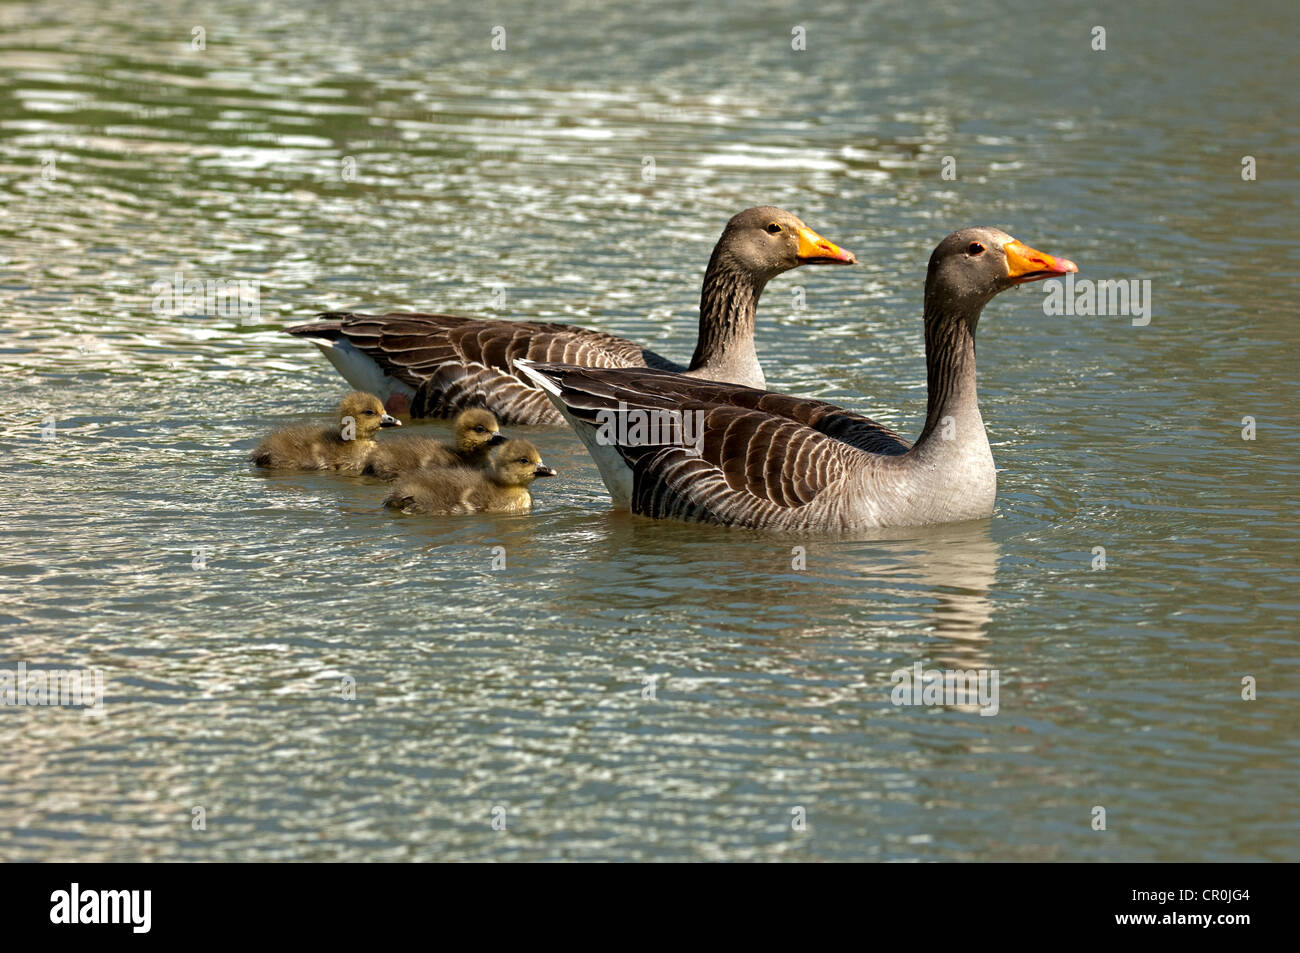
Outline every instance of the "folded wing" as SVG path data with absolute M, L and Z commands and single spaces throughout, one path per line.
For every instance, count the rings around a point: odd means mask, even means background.
M 342 342 L 371 359 L 381 372 L 415 390 L 410 412 L 417 417 L 448 417 L 468 407 L 487 407 L 505 424 L 555 424 L 563 421 L 538 388 L 513 368 L 515 359 L 583 364 L 598 367 L 675 367 L 668 361 L 620 337 L 569 325 L 551 323 L 485 320 L 438 314 L 397 312 L 377 316 L 346 312 L 320 314 L 321 320 L 287 329 L 288 333 L 322 342 Z
M 800 512 L 815 504 L 833 507 L 837 489 L 869 463 L 869 455 L 896 456 L 906 453 L 910 445 L 896 433 L 870 419 L 822 401 L 800 399 L 740 386 L 694 379 L 651 369 L 606 370 L 542 363 L 528 368 L 551 382 L 554 396 L 596 457 L 606 478 L 626 487 L 628 507 L 641 515 L 748 526 L 791 526 L 801 522 Z M 682 414 L 675 442 L 652 444 L 624 439 L 631 428 L 611 432 L 609 423 L 628 411 Z M 630 474 L 630 485 L 612 461 L 614 453 Z M 610 485 L 617 500 L 623 493 Z

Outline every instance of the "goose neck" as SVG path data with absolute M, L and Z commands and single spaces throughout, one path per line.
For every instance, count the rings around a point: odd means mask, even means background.
M 746 382 L 755 376 L 762 381 L 753 339 L 756 306 L 766 280 L 759 278 L 733 261 L 723 250 L 716 250 L 707 269 L 701 294 L 698 344 L 688 368 L 712 379 Z
M 973 316 L 927 313 L 925 323 L 927 376 L 927 414 L 922 432 L 915 445 L 915 450 L 919 451 L 956 440 L 982 442 L 988 441 L 977 404 L 975 328 L 978 315 Z

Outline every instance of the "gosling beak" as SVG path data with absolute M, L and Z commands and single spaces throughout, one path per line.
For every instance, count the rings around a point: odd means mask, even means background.
M 1069 259 L 1057 258 L 1035 250 L 1014 239 L 1003 246 L 1008 268 L 1008 274 L 1014 285 L 1077 272 L 1077 265 Z
M 506 442 L 507 438 L 499 432 L 492 435 L 487 442 L 487 446 L 495 446 L 500 444 Z
M 797 242 L 797 258 L 799 264 L 856 264 L 856 258 L 853 253 L 841 248 L 805 226 L 801 226 L 796 230 Z
M 536 468 L 534 474 L 537 477 L 553 477 L 557 475 L 557 471 L 550 467 L 539 464 Z
M 380 426 L 383 428 L 394 427 L 398 427 L 402 426 L 401 421 L 385 412 L 381 417 Z

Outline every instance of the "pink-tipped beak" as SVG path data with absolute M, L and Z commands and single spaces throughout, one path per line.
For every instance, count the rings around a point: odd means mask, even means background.
M 1007 261 L 1008 273 L 1014 284 L 1019 284 L 1078 272 L 1077 264 L 1068 259 L 1055 257 L 1038 251 L 1014 239 L 1002 246 Z

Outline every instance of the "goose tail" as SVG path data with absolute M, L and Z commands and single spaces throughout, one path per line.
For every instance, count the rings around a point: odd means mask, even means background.
M 552 401 L 561 414 L 572 424 L 573 420 L 561 398 L 561 390 L 558 382 L 548 375 L 533 361 L 523 358 L 515 358 L 513 362 L 514 368 L 521 372 L 538 387 L 544 391 Z
M 567 405 L 560 381 L 565 371 L 576 368 L 562 364 L 541 364 L 517 357 L 513 362 L 516 369 L 543 391 L 583 442 L 594 461 L 609 492 L 615 508 L 625 510 L 630 509 L 635 474 L 616 446 L 600 440 L 598 427 L 592 422 L 579 416 Z
M 286 328 L 284 332 L 314 343 L 347 382 L 355 389 L 378 395 L 388 409 L 401 413 L 407 412 L 416 389 L 391 374 L 373 357 L 354 345 L 343 332 L 343 322 L 351 318 L 363 316 L 345 312 L 327 312 L 318 316 L 321 320 Z

